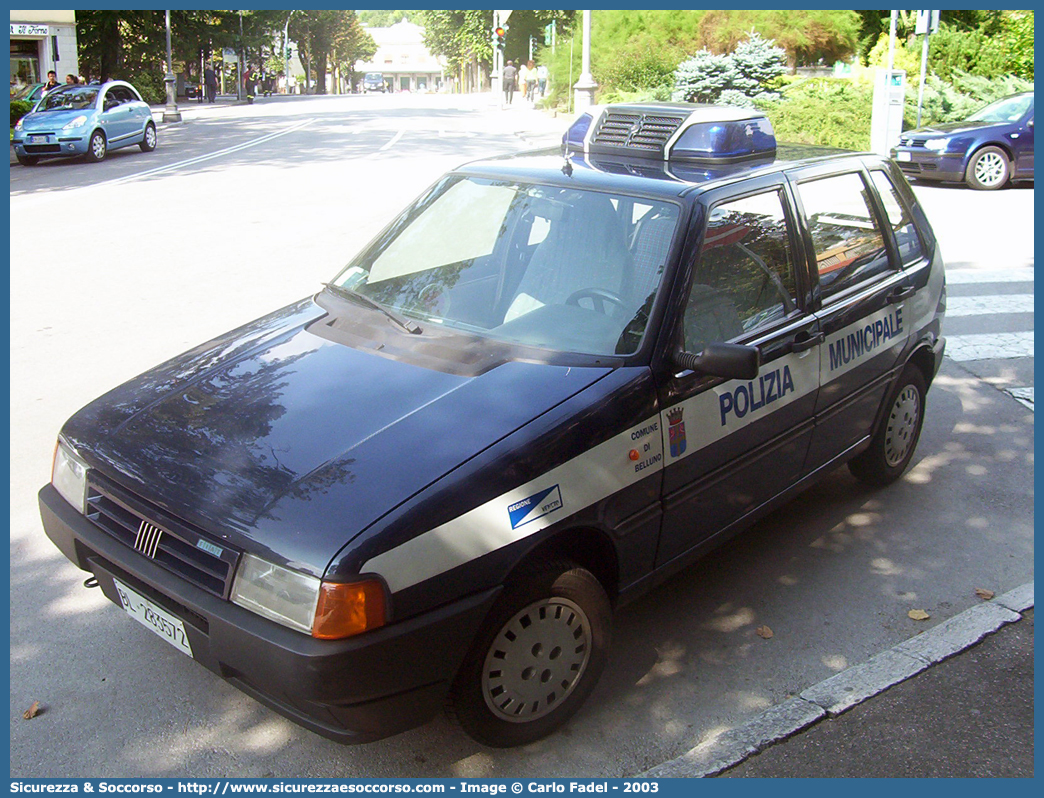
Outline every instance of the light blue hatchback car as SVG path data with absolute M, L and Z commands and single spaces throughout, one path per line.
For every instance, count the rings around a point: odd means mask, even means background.
M 54 89 L 41 98 L 33 110 L 16 124 L 12 141 L 18 161 L 23 165 L 33 165 L 42 157 L 86 155 L 88 161 L 102 161 L 109 150 L 137 144 L 143 152 L 150 152 L 157 147 L 157 133 L 150 109 L 133 86 L 123 81 L 111 81 L 104 84 L 77 84 Z

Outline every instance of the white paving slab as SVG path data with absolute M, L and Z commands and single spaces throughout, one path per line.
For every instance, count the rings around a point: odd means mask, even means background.
M 1034 410 L 1034 386 L 1026 387 L 1010 388 L 1006 391 L 1022 404 L 1032 410 Z
M 947 297 L 946 318 L 999 314 L 1022 313 L 1034 313 L 1034 296 L 1030 294 L 1013 294 L 1009 295 L 979 296 L 973 297 Z
M 1005 283 L 1014 282 L 1032 282 L 1034 269 L 1026 267 L 1014 267 L 1006 269 L 968 269 L 946 270 L 946 279 L 949 284 Z
M 977 334 L 947 336 L 945 355 L 958 362 L 991 359 L 1007 359 L 1034 356 L 1034 332 Z

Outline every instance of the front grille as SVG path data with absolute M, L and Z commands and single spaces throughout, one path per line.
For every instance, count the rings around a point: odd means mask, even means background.
M 61 152 L 61 148 L 59 144 L 32 145 L 26 144 L 22 146 L 28 154 L 44 154 L 57 153 Z
M 609 111 L 603 117 L 591 141 L 592 147 L 621 148 L 651 152 L 662 154 L 665 146 L 685 119 L 687 115 L 658 115 L 635 112 Z
M 92 472 L 88 484 L 88 504 L 87 517 L 107 533 L 173 573 L 217 596 L 227 599 L 239 554 L 222 542 L 217 542 L 192 526 L 173 517 L 160 509 Z

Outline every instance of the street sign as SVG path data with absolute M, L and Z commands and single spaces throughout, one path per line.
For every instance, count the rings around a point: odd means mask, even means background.
M 238 63 L 238 57 L 234 49 L 230 48 L 223 48 L 222 55 L 223 55 L 223 59 L 226 64 L 234 64 Z
M 937 32 L 939 25 L 940 10 L 918 10 L 915 28 L 915 35 L 923 35 Z

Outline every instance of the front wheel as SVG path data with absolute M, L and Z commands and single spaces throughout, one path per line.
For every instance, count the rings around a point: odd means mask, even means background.
M 604 667 L 611 638 L 611 607 L 603 587 L 589 571 L 567 562 L 551 562 L 524 569 L 505 589 L 460 669 L 451 691 L 448 708 L 464 729 L 476 741 L 496 748 L 527 744 L 545 736 L 562 726 L 581 706 L 597 682 Z
M 921 370 L 913 364 L 908 364 L 902 374 L 897 385 L 889 397 L 886 415 L 869 448 L 849 462 L 850 472 L 860 480 L 875 485 L 886 485 L 898 479 L 908 466 L 914 454 L 923 423 L 926 389 L 925 379 Z
M 154 123 L 148 122 L 145 128 L 142 141 L 139 143 L 139 147 L 142 152 L 150 152 L 156 149 L 157 143 L 157 132 Z
M 103 132 L 99 130 L 93 133 L 90 139 L 87 154 L 87 160 L 91 162 L 100 162 L 105 158 L 107 151 L 107 144 L 105 136 Z
M 16 157 L 19 164 L 23 166 L 32 166 L 37 164 L 39 160 L 38 156 L 26 155 L 21 155 L 16 153 Z
M 1005 152 L 998 147 L 988 146 L 976 152 L 969 163 L 966 174 L 966 181 L 969 186 L 978 190 L 996 190 L 1001 188 L 1008 182 L 1010 175 L 1010 164 Z

